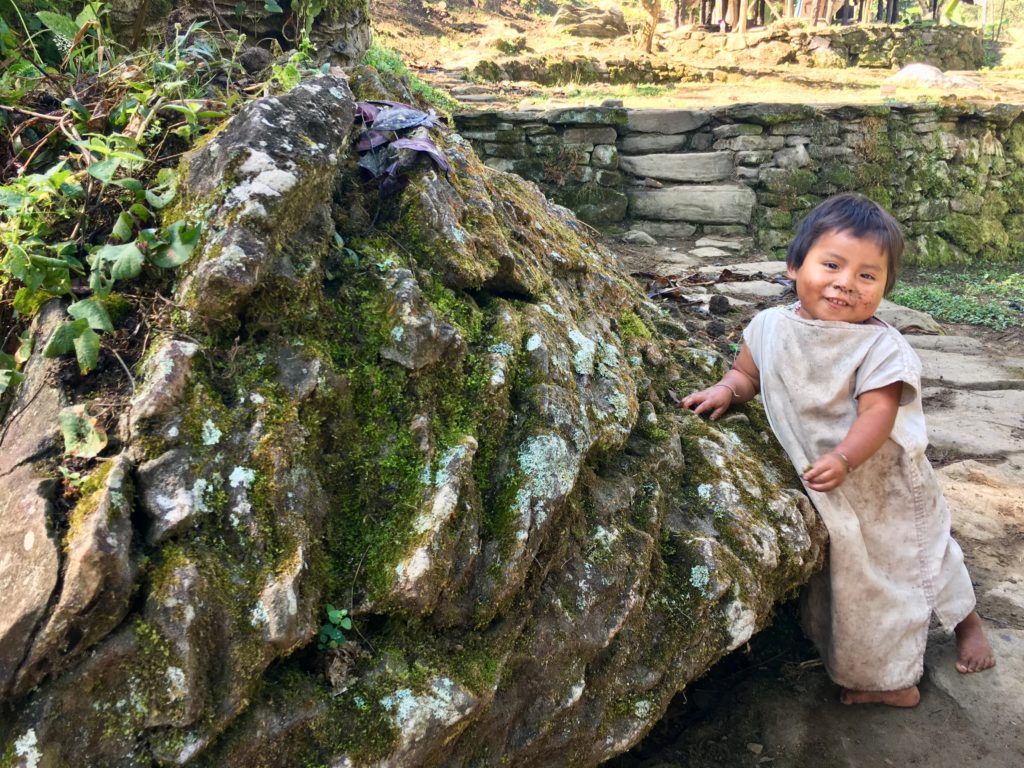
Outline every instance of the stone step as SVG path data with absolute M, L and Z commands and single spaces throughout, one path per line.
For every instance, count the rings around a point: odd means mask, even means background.
M 682 221 L 699 223 L 749 224 L 757 197 L 751 188 L 741 185 L 722 185 L 684 185 L 653 189 L 639 188 L 627 190 L 630 217 L 636 219 L 671 221 Z
M 923 393 L 929 442 L 933 449 L 956 456 L 1003 456 L 1024 450 L 1024 444 L 1019 436 L 1024 427 L 1024 391 L 1017 389 L 982 391 L 933 387 L 925 387 Z
M 638 134 L 625 136 L 619 142 L 618 147 L 622 155 L 632 155 L 665 152 L 674 152 L 687 146 L 689 139 L 686 134 L 661 134 L 651 133 L 649 134 Z
M 762 262 L 748 262 L 736 264 L 721 264 L 703 267 L 699 270 L 702 275 L 716 276 L 724 270 L 728 270 L 737 275 L 748 276 L 760 273 L 772 276 L 786 274 L 786 262 L 774 261 L 764 261 Z
M 778 283 L 756 280 L 749 281 L 727 282 L 718 283 L 714 286 L 717 291 L 730 297 L 741 297 L 747 299 L 779 298 L 787 291 L 786 286 Z
M 709 182 L 725 180 L 731 176 L 734 168 L 733 152 L 708 152 L 702 153 L 631 155 L 619 156 L 620 170 L 633 175 L 667 181 L 696 182 Z
M 695 247 L 715 247 L 739 253 L 743 253 L 750 250 L 752 246 L 752 238 L 704 237 L 695 242 Z
M 923 366 L 922 385 L 981 391 L 1002 390 L 1007 389 L 1024 390 L 1024 359 L 1012 358 L 993 358 L 982 355 L 966 354 L 930 349 L 917 349 Z
M 980 340 L 971 337 L 963 336 L 929 335 L 922 335 L 908 333 L 904 336 L 916 350 L 932 350 L 974 355 L 982 355 L 986 353 L 984 346 Z
M 629 131 L 644 133 L 677 134 L 691 132 L 701 127 L 710 121 L 711 116 L 708 112 L 696 110 L 672 109 L 629 110 L 626 126 Z

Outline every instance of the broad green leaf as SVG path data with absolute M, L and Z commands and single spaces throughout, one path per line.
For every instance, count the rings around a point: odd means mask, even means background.
M 163 109 L 171 110 L 190 117 L 195 118 L 197 113 L 197 108 L 187 101 L 183 103 L 170 103 L 164 104 Z
M 148 222 L 152 216 L 152 214 L 148 208 L 141 203 L 136 203 L 129 208 L 129 212 L 134 216 L 144 222 Z
M 107 445 L 107 436 L 104 430 L 98 426 L 96 418 L 89 413 L 85 405 L 80 404 L 62 409 L 58 417 L 64 440 L 66 454 L 83 458 L 92 458 L 98 455 Z
M 100 338 L 96 332 L 89 327 L 74 339 L 74 346 L 80 370 L 83 375 L 87 374 L 96 367 L 98 360 L 100 345 Z
M 108 157 L 102 160 L 97 161 L 89 165 L 88 170 L 89 175 L 98 179 L 105 184 L 110 184 L 121 163 L 121 159 L 116 157 Z
M 283 13 L 283 10 L 279 4 L 274 0 L 265 0 L 264 5 L 264 10 L 270 13 Z
M 111 234 L 113 237 L 122 242 L 126 242 L 132 238 L 134 226 L 134 219 L 128 212 L 122 211 L 119 215 L 112 229 Z
M 108 150 L 107 154 L 110 157 L 117 158 L 137 164 L 146 162 L 146 157 L 141 154 L 127 150 L 116 150 Z
M 107 268 L 113 280 L 135 278 L 141 271 L 144 257 L 135 242 L 121 245 L 106 245 L 94 252 L 90 257 L 90 262 L 97 268 Z
M 141 201 L 144 197 L 144 193 L 145 189 L 142 183 L 137 179 L 129 177 L 116 180 L 111 183 L 117 186 L 128 190 L 134 194 L 136 201 Z
M 80 28 L 90 21 L 98 21 L 98 8 L 102 5 L 99 3 L 86 3 L 75 19 L 75 23 Z
M 28 360 L 32 354 L 33 338 L 28 328 L 19 335 L 20 344 L 15 353 L 14 358 L 17 365 L 24 365 Z
M 40 269 L 55 270 L 64 270 L 68 269 L 68 262 L 62 258 L 56 258 L 34 253 L 29 256 L 29 260 L 32 265 Z
M 84 190 L 82 185 L 72 179 L 68 181 L 62 181 L 59 185 L 58 191 L 70 200 L 78 200 L 84 196 Z
M 133 242 L 121 247 L 122 249 L 118 254 L 111 267 L 111 276 L 114 280 L 123 279 L 132 279 L 136 277 L 140 274 L 144 260 L 143 254 Z
M 172 185 L 162 192 L 158 192 L 154 189 L 147 190 L 145 194 L 146 200 L 155 210 L 160 210 L 167 206 L 174 198 L 176 194 L 176 185 Z
M 114 280 L 106 277 L 99 269 L 95 269 L 90 272 L 89 279 L 89 283 L 90 289 L 95 297 L 101 299 L 107 298 L 110 294 L 114 284 Z
M 25 377 L 23 373 L 10 369 L 0 370 L 0 394 L 2 394 L 8 387 L 16 385 L 25 379 Z
M 247 2 L 237 2 L 234 7 L 235 14 L 238 16 L 242 16 L 247 10 Z
M 19 208 L 27 201 L 31 200 L 31 196 L 18 191 L 12 187 L 5 186 L 0 188 L 0 209 L 6 209 L 10 210 Z
M 34 316 L 41 306 L 55 295 L 43 290 L 31 290 L 26 287 L 21 287 L 16 293 L 12 304 L 14 309 L 21 315 L 26 317 L 30 317 Z
M 69 41 L 74 40 L 80 28 L 72 18 L 48 11 L 39 11 L 35 15 L 50 31 L 65 38 Z
M 83 319 L 87 321 L 91 329 L 112 332 L 113 328 L 108 312 L 101 302 L 92 299 L 85 299 L 69 305 L 68 313 L 77 320 Z
M 89 329 L 87 320 L 82 319 L 62 323 L 55 328 L 45 346 L 43 352 L 44 357 L 52 358 L 65 354 L 74 348 L 76 339 L 83 333 Z
M 162 268 L 174 268 L 188 261 L 191 257 L 198 242 L 202 228 L 201 223 L 189 228 L 184 221 L 179 220 L 171 224 L 167 229 L 167 233 L 169 241 L 167 247 L 158 252 L 153 254 L 152 259 L 153 263 Z
M 0 370 L 12 369 L 16 368 L 16 361 L 14 356 L 0 351 Z
M 91 118 L 91 114 L 87 108 L 74 98 L 68 97 L 61 102 L 62 105 L 77 116 L 81 121 L 87 121 Z

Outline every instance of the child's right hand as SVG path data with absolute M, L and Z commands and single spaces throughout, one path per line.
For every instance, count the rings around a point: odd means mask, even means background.
M 695 414 L 700 415 L 710 411 L 710 420 L 716 420 L 726 412 L 732 403 L 734 397 L 733 392 L 728 386 L 717 384 L 699 391 L 691 393 L 682 400 L 681 405 L 686 408 L 692 408 Z
M 820 457 L 803 473 L 802 477 L 808 487 L 812 490 L 824 493 L 833 490 L 841 485 L 849 474 L 849 464 L 835 452 L 830 452 Z

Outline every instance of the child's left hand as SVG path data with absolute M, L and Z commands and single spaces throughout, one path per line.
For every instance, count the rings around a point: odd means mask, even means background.
M 821 492 L 828 492 L 840 486 L 845 480 L 848 474 L 847 464 L 835 453 L 830 452 L 817 459 L 813 465 L 803 473 L 803 479 L 809 489 Z

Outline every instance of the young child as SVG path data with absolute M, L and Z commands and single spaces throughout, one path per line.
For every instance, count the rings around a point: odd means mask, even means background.
M 818 647 L 831 677 L 842 689 L 842 703 L 880 703 L 902 707 L 916 706 L 930 617 L 933 611 L 944 626 L 956 628 L 959 672 L 977 672 L 993 666 L 996 662 L 974 607 L 975 597 L 959 546 L 950 536 L 950 515 L 926 455 L 927 437 L 921 404 L 919 359 L 901 334 L 873 316 L 885 293 L 893 286 L 905 242 L 898 222 L 879 206 L 861 195 L 843 194 L 824 201 L 803 220 L 787 253 L 787 273 L 795 281 L 797 304 L 762 311 L 747 326 L 735 365 L 718 383 L 684 398 L 682 405 L 716 420 L 733 404 L 748 402 L 760 392 L 772 429 L 800 475 L 831 536 L 827 568 L 810 582 L 804 605 L 804 626 Z

